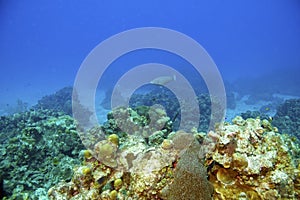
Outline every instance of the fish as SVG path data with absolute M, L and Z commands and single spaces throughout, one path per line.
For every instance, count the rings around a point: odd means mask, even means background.
M 174 75 L 172 76 L 164 76 L 158 77 L 154 79 L 151 81 L 149 82 L 152 84 L 163 85 L 163 86 L 172 81 L 176 81 L 176 76 Z

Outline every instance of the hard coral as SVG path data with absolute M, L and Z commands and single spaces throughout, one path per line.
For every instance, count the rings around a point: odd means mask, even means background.
M 79 152 L 84 148 L 77 133 L 74 120 L 69 116 L 62 113 L 49 110 L 39 110 L 31 110 L 26 112 L 0 118 L 0 139 L 1 143 L 0 150 L 0 169 L 3 180 L 4 178 L 3 186 L 8 197 L 12 199 L 34 199 L 47 197 L 47 191 L 52 185 L 56 184 L 62 179 L 71 179 L 74 166 L 80 164 L 78 156 Z
M 95 156 L 98 160 L 102 162 L 106 165 L 112 167 L 116 167 L 117 165 L 116 157 L 117 155 L 117 148 L 118 148 L 116 144 L 111 142 L 107 140 L 104 140 L 97 143 L 94 148 L 94 152 Z
M 273 131 L 275 130 L 268 121 L 264 120 L 250 118 L 245 120 L 240 117 L 233 119 L 233 124 L 226 124 L 218 127 L 215 132 L 219 137 L 216 141 L 215 149 L 207 154 L 206 161 L 209 165 L 209 181 L 213 184 L 215 191 L 213 195 L 214 199 L 296 199 L 299 195 L 299 190 L 297 175 L 297 166 L 299 154 L 299 145 L 289 137 Z M 235 143 L 234 149 L 230 144 Z
M 176 132 L 166 139 L 167 145 L 158 144 L 155 146 L 148 146 L 142 138 L 132 135 L 128 135 L 120 141 L 122 141 L 115 154 L 115 149 L 110 145 L 116 145 L 108 140 L 103 140 L 95 144 L 94 155 L 103 158 L 98 160 L 89 156 L 84 157 L 83 166 L 76 168 L 71 182 L 67 183 L 60 183 L 49 190 L 49 195 L 50 199 L 78 199 L 82 198 L 89 199 L 150 199 L 176 199 L 175 197 L 178 193 L 182 194 L 177 199 L 186 198 L 199 199 L 197 195 L 201 194 L 201 199 L 209 199 L 212 193 L 211 186 L 207 179 L 206 169 L 198 157 L 200 146 L 192 134 L 181 132 Z M 195 139 L 180 144 L 179 138 L 184 139 L 187 136 Z M 116 167 L 112 166 L 110 160 L 115 160 L 119 166 Z M 177 149 L 173 146 L 174 139 L 176 144 Z M 191 142 L 196 143 L 189 148 Z M 179 162 L 178 157 L 181 157 Z
M 299 119 L 300 113 L 300 99 L 289 99 L 291 100 L 287 100 L 282 104 L 278 106 L 277 111 L 272 122 L 274 126 L 278 127 L 278 130 L 282 133 L 291 134 L 289 135 L 296 136 L 299 140 L 300 138 L 300 125 L 299 127 L 300 121 L 300 117 Z

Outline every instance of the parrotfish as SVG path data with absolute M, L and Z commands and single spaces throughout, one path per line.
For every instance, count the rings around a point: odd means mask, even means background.
M 176 79 L 176 76 L 174 75 L 172 76 L 163 76 L 156 78 L 149 82 L 152 84 L 165 85 L 170 82 L 173 81 L 177 80 Z

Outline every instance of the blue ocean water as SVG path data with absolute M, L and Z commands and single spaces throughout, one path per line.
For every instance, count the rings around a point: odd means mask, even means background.
M 0 4 L 0 39 L 1 105 L 6 106 L 15 102 L 19 99 L 32 105 L 40 98 L 46 94 L 50 94 L 67 85 L 72 85 L 78 69 L 85 58 L 94 47 L 104 40 L 115 34 L 129 29 L 141 27 L 162 27 L 172 29 L 183 33 L 194 39 L 205 48 L 216 64 L 224 80 L 234 84 L 236 80 L 241 80 L 245 89 L 239 87 L 239 90 L 251 90 L 251 85 L 259 83 L 260 88 L 271 87 L 275 84 L 281 85 L 277 92 L 285 94 L 286 88 L 290 88 L 288 93 L 292 95 L 299 95 L 299 90 L 292 91 L 299 83 L 298 79 L 300 60 L 300 23 L 299 2 L 295 0 L 287 1 L 229 1 L 225 2 L 219 1 L 206 2 L 202 1 L 189 1 L 185 2 L 175 1 L 159 1 L 143 2 L 135 1 L 127 2 L 89 1 L 48 1 L 44 2 L 32 1 L 7 1 L 3 0 Z M 131 67 L 126 63 L 132 63 L 135 58 L 130 57 L 117 67 L 111 73 L 117 77 Z M 138 62 L 142 63 L 151 60 L 145 56 L 140 56 Z M 162 55 L 160 59 L 154 58 L 155 63 L 166 59 Z

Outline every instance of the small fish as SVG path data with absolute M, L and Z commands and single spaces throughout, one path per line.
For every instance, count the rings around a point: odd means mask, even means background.
M 171 76 L 163 76 L 156 78 L 149 82 L 152 84 L 165 85 L 170 82 L 172 81 L 176 81 L 176 76 L 175 75 Z

